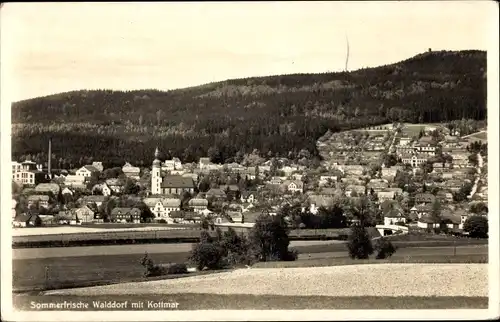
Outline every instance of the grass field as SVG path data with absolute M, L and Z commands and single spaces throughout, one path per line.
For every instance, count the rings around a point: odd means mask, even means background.
M 95 284 L 105 284 L 129 281 L 142 277 L 144 269 L 139 263 L 144 254 L 139 248 L 133 253 L 127 253 L 127 246 L 120 246 L 122 253 L 106 254 L 106 246 L 93 248 L 99 250 L 100 255 L 93 253 L 88 256 L 65 256 L 46 258 L 36 258 L 18 259 L 13 261 L 13 287 L 20 290 L 69 288 L 87 286 Z M 260 263 L 256 265 L 270 265 L 270 267 L 282 267 L 279 265 L 292 265 L 289 267 L 312 266 L 328 266 L 349 264 L 349 260 L 345 245 L 331 244 L 327 249 L 325 245 L 294 246 L 299 252 L 299 260 L 295 262 Z M 444 257 L 454 256 L 454 247 L 412 247 L 399 249 L 389 261 L 398 262 L 442 262 Z M 451 262 L 480 263 L 487 261 L 487 247 L 473 248 L 469 246 L 463 246 L 456 249 L 456 258 L 450 260 Z M 184 262 L 188 259 L 188 252 L 180 252 L 158 253 L 151 252 L 150 256 L 155 263 Z M 72 253 L 70 248 L 58 248 L 62 250 Z M 30 251 L 40 251 L 37 249 L 26 249 Z
M 236 310 L 255 309 L 259 310 L 274 309 L 293 310 L 318 309 L 407 309 L 488 309 L 488 297 L 434 297 L 412 296 L 400 297 L 378 296 L 358 296 L 342 297 L 318 296 L 239 295 L 193 294 L 177 293 L 166 296 L 115 296 L 111 298 L 107 296 L 72 296 L 68 295 L 60 296 L 55 295 L 33 296 L 13 296 L 13 304 L 16 309 L 23 310 L 30 310 L 30 301 L 43 302 L 69 301 L 76 302 L 107 301 L 111 300 L 135 302 L 144 301 L 170 301 L 179 303 L 177 310 Z M 148 309 L 146 304 L 144 310 Z

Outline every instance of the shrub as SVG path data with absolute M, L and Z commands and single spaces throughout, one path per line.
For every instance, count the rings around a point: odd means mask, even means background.
M 251 256 L 253 256 L 260 261 L 284 260 L 290 258 L 288 248 L 289 244 L 288 227 L 283 217 L 281 216 L 276 216 L 272 217 L 264 214 L 257 218 L 256 222 L 250 231 L 249 235 L 249 239 Z
M 199 271 L 200 271 L 206 268 L 209 269 L 219 269 L 223 268 L 227 265 L 224 260 L 224 250 L 221 246 L 216 243 L 206 242 L 201 242 L 194 245 L 189 260 L 194 263 Z
M 162 267 L 158 265 L 154 264 L 154 263 L 147 253 L 145 253 L 145 254 L 141 261 L 141 265 L 145 267 L 145 271 L 144 276 L 149 277 L 165 275 L 167 274 L 166 270 Z
M 468 232 L 470 237 L 477 238 L 488 238 L 488 221 L 486 217 L 480 216 L 475 215 L 468 218 L 465 222 L 463 227 L 464 231 Z
M 349 253 L 349 256 L 353 259 L 357 258 L 358 259 L 368 259 L 371 254 L 373 254 L 374 250 L 369 236 L 364 226 L 356 224 L 351 227 L 351 234 L 349 237 L 347 245 Z
M 188 274 L 187 265 L 183 263 L 168 263 L 170 264 L 162 265 L 162 268 L 164 268 L 167 274 Z
M 158 223 L 166 223 L 168 222 L 164 219 L 160 219 L 159 221 L 158 219 Z
M 376 259 L 385 259 L 390 257 L 395 253 L 396 249 L 392 243 L 388 240 L 384 238 L 382 238 L 378 240 L 377 247 L 378 252 L 376 256 Z

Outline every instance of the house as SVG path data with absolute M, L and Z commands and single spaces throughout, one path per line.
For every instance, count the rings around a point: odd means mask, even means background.
M 180 211 L 181 200 L 177 198 L 160 198 L 158 197 L 154 198 L 146 198 L 142 200 L 155 216 L 155 219 L 160 220 L 158 219 L 163 219 L 168 221 L 170 218 L 170 214 L 175 211 Z
M 169 171 L 181 170 L 183 169 L 182 164 L 179 158 L 175 157 L 170 160 L 165 160 L 163 166 L 162 165 L 162 170 Z
M 27 197 L 28 207 L 32 206 L 30 205 L 35 205 L 38 203 L 39 206 L 41 207 L 48 208 L 50 199 L 48 195 L 31 195 Z
M 274 176 L 268 181 L 269 184 L 274 185 L 282 185 L 284 182 L 283 178 Z
M 130 163 L 126 162 L 124 166 L 122 167 L 122 171 L 127 178 L 130 178 L 135 180 L 139 180 L 140 178 L 140 169 L 141 168 L 132 166 Z
M 93 222 L 94 220 L 95 215 L 95 211 L 91 209 L 88 205 L 84 205 L 86 206 L 83 206 L 74 210 L 75 215 L 76 213 L 77 219 L 77 220 L 83 223 Z
M 404 164 L 408 164 L 415 168 L 426 162 L 427 162 L 428 158 L 427 155 L 423 154 L 405 154 L 401 156 L 401 159 Z
M 313 194 L 308 197 L 309 209 L 309 210 L 312 214 L 316 214 L 318 210 L 318 208 L 323 207 L 327 208 L 333 206 L 334 202 L 334 198 L 331 196 L 327 196 L 323 195 Z
M 180 195 L 186 192 L 190 193 L 190 194 L 194 193 L 195 186 L 194 181 L 190 178 L 177 175 L 168 175 L 163 177 L 161 181 L 161 194 L 176 194 Z
M 190 200 L 189 199 L 188 206 L 193 209 L 194 212 L 200 214 L 207 210 L 208 204 L 208 200 L 203 198 L 194 198 Z
M 99 171 L 98 169 L 91 165 L 85 165 L 76 171 L 76 175 L 80 177 L 88 178 L 98 175 Z
M 111 212 L 111 220 L 114 222 L 127 222 L 140 223 L 141 213 L 140 209 L 136 208 L 126 208 L 116 207 L 118 208 L 113 208 Z
M 430 214 L 432 210 L 432 207 L 429 205 L 417 205 L 419 206 L 415 206 L 410 209 L 410 214 L 415 217 L 420 218 L 423 216 L 426 216 Z
M 395 196 L 395 192 L 393 191 L 381 191 L 377 192 L 377 197 L 380 202 L 382 202 L 386 200 L 394 200 Z
M 286 187 L 287 191 L 289 191 L 293 193 L 298 192 L 302 193 L 304 188 L 304 185 L 302 181 L 295 180 L 293 181 L 288 180 L 284 182 L 284 186 Z
M 85 188 L 85 184 L 86 178 L 85 176 L 73 175 L 68 175 L 64 177 L 64 185 L 74 188 Z
M 430 156 L 432 156 L 436 155 L 437 146 L 433 143 L 417 143 L 419 144 L 415 145 L 415 151 L 418 153 L 426 154 Z
M 445 186 L 448 189 L 453 192 L 457 192 L 461 189 L 463 185 L 463 181 L 459 180 L 447 180 Z
M 111 178 L 106 180 L 105 179 L 105 184 L 111 189 L 112 193 L 120 193 L 122 192 L 124 188 L 124 184 L 123 180 L 115 178 Z
M 391 167 L 389 168 L 382 168 L 380 172 L 381 172 L 381 177 L 387 180 L 392 180 L 396 175 L 399 170 L 400 169 Z
M 228 211 L 227 214 L 232 220 L 233 223 L 242 223 L 243 217 L 242 213 L 238 211 Z
M 389 186 L 388 182 L 383 179 L 371 179 L 367 184 L 367 189 L 369 190 L 373 189 L 376 193 L 383 191 L 383 190 L 388 188 Z
M 333 175 L 321 175 L 319 181 L 319 185 L 322 186 L 326 185 L 330 182 L 334 182 L 333 183 L 337 182 L 338 178 L 337 176 Z
M 45 173 L 39 170 L 30 170 L 21 169 L 21 170 L 16 172 L 12 174 L 12 178 L 14 182 L 25 185 L 29 186 L 33 186 L 40 182 L 43 182 L 45 179 Z
M 97 184 L 92 187 L 92 193 L 95 194 L 101 194 L 104 196 L 109 196 L 112 194 L 112 190 L 110 188 L 106 183 L 101 183 L 103 184 Z
M 67 194 L 73 196 L 74 192 L 69 187 L 65 187 L 62 191 L 61 194 L 63 195 Z
M 220 189 L 225 192 L 226 192 L 226 196 L 230 196 L 234 199 L 235 199 L 239 198 L 240 190 L 238 186 L 233 184 L 229 185 L 222 185 L 218 188 Z
M 433 203 L 435 200 L 435 196 L 429 193 L 417 193 L 415 196 L 415 204 L 426 204 Z
M 346 175 L 358 175 L 356 176 L 362 175 L 362 174 L 364 170 L 364 166 L 360 165 L 344 165 L 339 167 L 339 169 Z
M 96 161 L 92 163 L 92 166 L 98 170 L 100 172 L 102 172 L 104 169 L 102 162 L 98 162 Z
M 365 194 L 366 187 L 362 185 L 350 185 L 346 187 L 345 193 L 347 197 L 349 197 L 353 196 L 353 192 L 354 193 L 358 195 Z
M 218 199 L 216 200 L 226 199 L 226 193 L 220 189 L 218 188 L 212 188 L 206 193 L 205 197 L 210 199 L 211 198 Z
M 257 201 L 257 192 L 255 191 L 243 191 L 240 196 L 240 199 L 242 203 L 250 203 L 252 204 Z
M 212 163 L 208 157 L 204 157 L 199 159 L 199 169 L 203 170 L 204 169 L 210 168 L 211 165 L 213 165 Z
M 406 219 L 403 215 L 402 211 L 398 208 L 393 208 L 384 213 L 384 225 L 395 225 L 399 223 L 406 224 Z
M 412 140 L 410 137 L 400 137 L 399 140 L 399 145 L 401 146 L 405 146 L 410 144 Z
M 93 204 L 95 203 L 97 207 L 101 206 L 107 197 L 100 195 L 91 195 L 89 196 L 84 196 L 78 199 L 78 201 L 77 201 L 81 206 L 86 205 Z
M 39 215 L 37 214 L 20 214 L 15 217 L 13 221 L 13 226 L 16 227 L 20 227 L 37 226 L 41 225 L 41 219 Z
M 58 196 L 61 190 L 60 186 L 58 184 L 54 183 L 41 183 L 37 185 L 34 190 L 39 193 L 52 193 L 53 196 L 56 197 Z

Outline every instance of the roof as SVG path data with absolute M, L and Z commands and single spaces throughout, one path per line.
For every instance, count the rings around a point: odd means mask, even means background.
M 30 219 L 31 215 L 27 214 L 19 214 L 14 217 L 14 221 L 19 222 L 26 222 Z
M 45 195 L 31 195 L 29 196 L 28 197 L 28 201 L 39 201 L 37 200 L 47 201 L 49 200 L 49 196 Z
M 124 182 L 120 179 L 116 178 L 112 178 L 110 179 L 106 179 L 105 182 L 107 185 L 112 186 L 119 186 L 124 185 Z
M 40 183 L 35 187 L 35 191 L 42 192 L 47 192 L 49 191 L 55 194 L 56 194 L 60 191 L 60 187 L 58 184 L 54 183 Z
M 210 163 L 210 158 L 206 157 L 202 157 L 204 158 L 200 158 L 199 161 L 200 164 L 210 164 L 211 162 Z
M 161 200 L 163 206 L 166 207 L 179 207 L 181 204 L 181 200 L 177 198 L 165 198 Z
M 399 218 L 403 217 L 403 215 L 399 209 L 390 209 L 390 210 L 385 213 L 384 212 L 384 217 L 389 218 Z
M 174 175 L 170 176 L 165 176 L 162 181 L 161 186 L 161 187 L 166 188 L 194 188 L 195 186 L 193 179 L 189 177 L 185 177 L 178 175 Z
M 211 188 L 208 192 L 207 190 L 206 196 L 226 196 L 225 192 L 218 188 Z
M 429 193 L 418 193 L 415 195 L 415 199 L 419 198 L 420 199 L 435 199 L 435 196 Z
M 143 201 L 146 206 L 150 207 L 154 207 L 157 203 L 161 201 L 162 198 L 144 198 Z
M 106 198 L 106 196 L 98 195 L 90 195 L 88 196 L 84 196 L 80 198 L 81 201 L 88 202 L 103 202 Z
M 126 215 L 139 215 L 141 214 L 141 210 L 137 208 L 128 208 L 116 207 L 118 208 L 113 208 L 111 212 L 111 215 L 125 214 Z
M 253 194 L 255 194 L 258 192 L 254 191 L 243 191 L 242 193 L 241 191 L 241 196 L 244 198 L 246 198 Z
M 99 172 L 99 170 L 95 167 L 92 165 L 86 165 L 82 167 L 88 170 L 88 171 L 95 172 Z
M 189 200 L 188 204 L 191 206 L 208 206 L 208 200 L 206 199 L 198 198 L 194 198 L 190 200 Z

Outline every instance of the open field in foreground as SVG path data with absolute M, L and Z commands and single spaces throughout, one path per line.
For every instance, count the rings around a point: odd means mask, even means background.
M 139 262 L 147 250 L 155 263 L 184 262 L 188 259 L 190 246 L 183 244 L 155 245 L 113 246 L 62 248 L 24 249 L 13 249 L 13 288 L 21 290 L 72 287 L 125 282 L 142 277 L 144 269 Z M 416 262 L 438 263 L 443 261 L 445 257 L 454 257 L 452 262 L 473 263 L 482 263 L 487 261 L 487 245 L 481 246 L 458 246 L 455 251 L 453 247 L 418 247 L 400 248 L 389 260 L 409 263 Z M 294 246 L 299 252 L 299 260 L 295 262 L 260 263 L 256 265 L 276 265 L 316 266 L 342 265 L 349 261 L 345 245 L 341 244 L 318 245 L 313 242 L 297 242 L 300 246 Z
M 179 303 L 177 310 L 249 310 L 254 309 L 261 310 L 276 309 L 291 310 L 314 309 L 318 310 L 323 309 L 415 309 L 488 309 L 488 297 L 429 297 L 407 296 L 403 297 L 373 296 L 338 296 L 334 297 L 324 296 L 293 296 L 261 295 L 243 295 L 233 294 L 229 295 L 215 294 L 191 294 L 179 293 L 175 294 L 156 296 L 141 295 L 137 296 L 92 296 L 47 295 L 35 296 L 13 295 L 13 306 L 19 310 L 30 310 L 30 302 L 61 302 L 65 300 L 75 302 L 106 301 L 110 300 L 136 302 L 141 301 L 145 302 L 150 301 L 170 301 Z M 145 304 L 144 311 L 149 308 Z
M 94 287 L 47 291 L 46 294 L 63 295 L 91 295 L 150 294 L 204 293 L 215 294 L 282 295 L 287 296 L 424 296 L 428 297 L 447 296 L 488 297 L 488 264 L 368 264 L 366 265 L 336 266 L 329 267 L 272 269 L 260 268 L 242 269 L 226 272 L 175 279 L 146 282 L 118 284 Z

